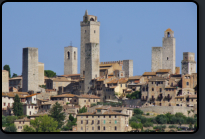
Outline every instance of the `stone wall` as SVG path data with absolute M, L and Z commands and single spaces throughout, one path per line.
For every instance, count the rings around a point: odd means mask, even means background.
M 152 65 L 151 70 L 152 72 L 156 72 L 157 70 L 162 68 L 162 47 L 152 47 Z
M 78 57 L 77 52 L 78 54 L 77 49 L 77 47 L 67 46 L 69 47 L 64 47 L 64 75 L 71 74 L 77 74 L 77 65 Z
M 85 88 L 85 92 L 83 93 L 88 93 L 92 92 L 90 90 L 92 85 L 91 80 L 95 78 L 99 77 L 99 66 L 100 60 L 99 53 L 100 47 L 98 43 L 87 43 L 85 47 L 85 63 L 86 61 L 85 70 L 85 78 L 84 82 Z
M 186 116 L 188 116 L 188 112 L 186 111 L 193 109 L 193 107 L 189 107 L 173 106 L 146 106 L 148 107 L 142 107 L 140 108 L 144 113 L 149 112 L 154 112 L 160 114 L 164 114 L 169 113 L 174 114 L 178 112 L 180 112 L 184 114 Z
M 195 58 L 195 54 L 190 52 L 184 52 L 183 55 L 183 60 L 181 62 L 182 66 L 181 64 L 182 68 L 182 75 L 185 74 L 189 74 L 196 73 L 196 65 Z
M 30 90 L 34 90 L 32 91 L 37 92 L 38 90 L 38 48 L 37 48 L 25 47 L 27 48 L 23 48 L 23 67 L 22 71 L 23 77 L 23 86 L 22 91 L 24 92 L 28 92 Z
M 44 85 L 44 63 L 38 62 L 38 85 Z
M 128 107 L 132 107 L 141 106 L 141 102 L 142 104 L 141 99 L 134 99 L 132 100 L 122 100 L 122 104 L 127 106 Z
M 123 69 L 125 72 L 125 77 L 132 77 L 133 75 L 133 60 L 123 60 Z
M 9 72 L 6 70 L 2 70 L 2 92 L 9 92 Z

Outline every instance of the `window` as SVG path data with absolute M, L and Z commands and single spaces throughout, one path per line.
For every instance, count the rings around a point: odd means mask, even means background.
M 152 88 L 152 91 L 154 91 L 154 88 Z
M 162 92 L 162 88 L 160 88 L 160 92 Z
M 86 100 L 83 101 L 86 102 Z
M 111 120 L 109 122 L 111 125 Z
M 167 37 L 170 37 L 170 32 L 167 32 Z
M 167 56 L 167 61 L 169 59 Z
M 83 127 L 81 127 L 81 130 L 83 130 Z
M 122 88 L 122 83 L 121 86 Z
M 115 117 L 116 118 L 117 118 L 116 114 Z
M 88 118 L 88 116 L 85 117 Z
M 96 32 L 94 29 L 94 34 Z
M 105 119 L 105 114 L 104 117 Z
M 74 50 L 74 60 L 76 60 L 76 52 Z
M 67 55 L 67 59 L 70 59 L 70 52 L 68 50 Z
M 92 127 L 92 130 L 94 130 L 94 127 Z
M 100 118 L 100 116 L 97 117 Z
M 35 98 L 34 99 L 35 101 Z
M 21 124 L 21 121 L 19 121 L 19 124 Z
M 153 85 L 153 82 L 152 83 Z
M 90 99 L 87 101 L 90 102 Z
M 109 118 L 111 118 L 111 115 L 109 115 Z
M 98 126 L 98 130 L 100 130 L 100 126 Z
M 94 120 L 93 119 L 91 124 L 94 124 Z
M 86 120 L 86 124 L 88 124 L 88 120 Z
M 104 125 L 103 130 L 106 130 L 105 126 Z
M 117 126 L 115 126 L 115 130 L 117 130 Z
M 81 120 L 81 124 L 83 124 L 83 120 Z
M 94 116 L 91 117 L 94 118 Z
M 103 123 L 105 124 L 106 122 L 104 119 Z
M 100 124 L 100 120 L 99 119 L 97 124 Z
M 86 34 L 86 29 L 85 32 Z
M 117 120 L 115 120 L 115 124 L 117 124 Z
M 189 82 L 186 82 L 186 85 L 189 85 Z
M 193 98 L 192 101 L 193 103 Z

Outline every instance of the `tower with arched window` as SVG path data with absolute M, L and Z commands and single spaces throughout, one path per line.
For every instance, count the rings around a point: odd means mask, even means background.
M 69 46 L 68 47 L 64 47 L 64 75 L 71 74 L 77 74 L 77 47 Z
M 88 43 L 98 43 L 99 45 L 100 39 L 100 34 L 99 36 L 100 32 L 99 33 L 100 29 L 100 22 L 97 21 L 97 16 L 89 15 L 88 16 L 88 12 L 86 9 L 85 14 L 83 17 L 83 21 L 80 22 L 81 28 L 81 42 L 80 59 L 80 76 L 83 77 L 85 76 L 85 44 Z

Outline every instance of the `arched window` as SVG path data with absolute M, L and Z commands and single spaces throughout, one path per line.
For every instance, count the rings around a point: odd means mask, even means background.
M 74 50 L 74 60 L 76 60 L 76 52 Z
M 90 21 L 94 21 L 93 17 L 92 19 L 91 17 Z
M 167 32 L 167 37 L 170 37 L 170 32 Z
M 70 59 L 70 52 L 68 50 L 67 54 L 67 58 Z

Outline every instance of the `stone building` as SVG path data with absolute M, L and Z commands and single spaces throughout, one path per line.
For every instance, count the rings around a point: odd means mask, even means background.
M 22 76 L 16 76 L 18 77 L 10 78 L 9 81 L 9 87 L 14 87 L 19 90 L 20 89 L 22 88 Z
M 161 47 L 152 47 L 152 72 L 155 72 L 159 69 L 171 69 L 171 74 L 174 74 L 175 72 L 175 56 L 176 58 L 175 51 L 175 42 L 174 33 L 169 27 L 164 33 L 164 37 L 162 43 L 163 46 Z
M 39 84 L 38 75 L 38 48 L 26 47 L 27 48 L 23 48 L 23 67 L 22 71 L 23 75 L 22 74 L 23 78 L 23 84 L 22 91 L 25 92 L 29 92 L 27 91 L 34 90 L 32 91 L 37 92 L 38 90 L 38 82 Z
M 100 22 L 97 21 L 97 16 L 89 15 L 88 16 L 88 12 L 86 9 L 85 14 L 83 17 L 83 21 L 80 22 L 81 28 L 81 50 L 80 55 L 81 53 L 80 62 L 80 73 L 81 77 L 85 76 L 85 58 L 86 56 L 85 51 L 85 47 L 86 43 L 97 43 L 99 46 L 100 42 Z
M 78 59 L 77 55 L 78 57 L 77 52 L 77 47 L 69 46 L 68 47 L 64 47 L 64 73 L 65 75 L 70 74 L 77 74 L 77 63 Z
M 77 115 L 77 132 L 124 132 L 128 131 L 129 121 L 129 115 L 109 110 L 103 110 L 99 108 L 94 112 L 89 112 L 78 114 Z
M 91 80 L 95 78 L 99 77 L 99 69 L 100 59 L 99 61 L 100 57 L 100 47 L 98 43 L 86 43 L 85 48 L 85 62 L 86 62 L 85 66 L 85 70 L 84 87 L 84 94 L 90 94 L 91 92 L 90 88 L 91 88 L 92 85 Z
M 18 119 L 14 121 L 14 125 L 16 126 L 17 132 L 23 132 L 23 128 L 26 124 L 27 125 L 30 127 L 30 120 L 32 119 L 25 118 L 23 119 Z
M 190 52 L 183 52 L 183 60 L 181 62 L 182 71 L 182 75 L 187 74 L 197 73 L 196 72 L 196 67 L 195 54 Z
M 129 77 L 133 76 L 133 60 L 123 60 L 123 69 L 125 72 L 125 77 L 129 78 Z
M 38 62 L 38 85 L 44 85 L 44 63 Z
M 9 92 L 9 72 L 6 70 L 2 70 L 2 92 Z

